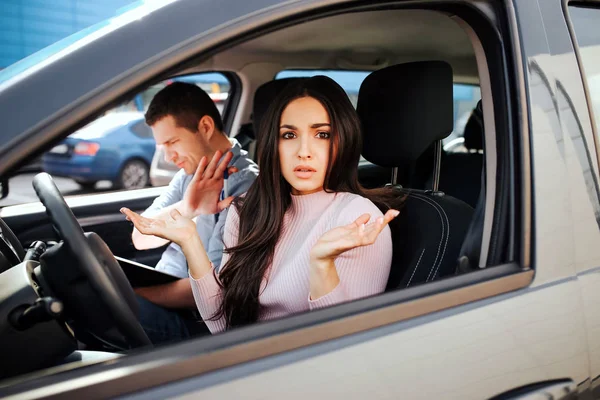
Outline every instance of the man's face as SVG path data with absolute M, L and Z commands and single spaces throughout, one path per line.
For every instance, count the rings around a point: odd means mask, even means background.
M 193 174 L 196 170 L 201 158 L 207 154 L 207 147 L 204 136 L 199 132 L 192 132 L 185 128 L 177 126 L 174 117 L 170 116 L 166 116 L 154 124 L 151 128 L 157 145 L 164 147 L 165 161 L 174 163 L 179 168 L 183 168 L 186 174 Z

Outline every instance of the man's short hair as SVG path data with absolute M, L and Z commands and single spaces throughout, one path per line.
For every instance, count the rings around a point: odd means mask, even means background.
M 199 121 L 206 115 L 210 116 L 214 121 L 215 126 L 219 131 L 223 132 L 223 125 L 220 114 L 213 101 L 206 92 L 194 84 L 181 82 L 173 82 L 162 89 L 154 96 L 146 113 L 145 118 L 147 125 L 151 126 L 163 118 L 170 115 L 174 118 L 177 126 L 185 128 L 193 132 L 197 132 Z

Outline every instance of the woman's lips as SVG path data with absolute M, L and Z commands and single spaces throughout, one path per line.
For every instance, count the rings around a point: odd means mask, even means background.
M 299 166 L 295 168 L 294 167 L 294 172 L 295 176 L 301 179 L 310 179 L 316 171 L 312 167 L 306 166 Z

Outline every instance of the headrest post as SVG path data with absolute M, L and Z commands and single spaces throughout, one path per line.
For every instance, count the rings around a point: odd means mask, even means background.
M 392 169 L 391 184 L 393 185 L 397 185 L 398 177 L 398 167 L 395 167 L 393 168 Z
M 434 193 L 438 192 L 440 176 L 441 165 L 442 147 L 442 142 L 443 141 L 439 140 L 434 143 L 434 158 L 433 181 L 433 185 L 432 189 Z

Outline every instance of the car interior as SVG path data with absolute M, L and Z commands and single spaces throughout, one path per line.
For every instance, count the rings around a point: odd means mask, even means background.
M 224 109 L 226 131 L 254 155 L 257 126 L 271 100 L 290 82 L 298 78 L 274 79 L 282 70 L 361 71 L 369 73 L 358 91 L 357 111 L 363 127 L 364 143 L 358 179 L 366 189 L 396 185 L 406 197 L 400 216 L 391 226 L 394 246 L 392 268 L 386 291 L 396 291 L 506 262 L 501 240 L 493 240 L 500 250 L 491 249 L 493 210 L 502 205 L 495 177 L 499 145 L 495 143 L 494 113 L 502 109 L 493 102 L 486 57 L 479 38 L 468 24 L 454 14 L 424 9 L 387 9 L 328 15 L 285 25 L 226 47 L 207 58 L 199 55 L 177 71 L 151 78 L 148 86 L 172 77 L 208 72 L 221 72 L 237 77 Z M 0 339 L 11 346 L 10 363 L 2 361 L 0 376 L 13 380 L 60 372 L 152 347 L 135 317 L 136 304 L 132 287 L 155 284 L 151 274 L 137 276 L 131 266 L 154 266 L 165 248 L 137 251 L 131 242 L 132 225 L 117 211 L 124 206 L 141 213 L 161 191 L 160 187 L 89 195 L 64 199 L 49 177 L 40 174 L 32 183 L 42 203 L 4 207 L 0 212 L 0 285 L 12 294 L 0 301 Z M 477 98 L 464 129 L 464 151 L 445 152 L 441 141 L 452 133 L 456 118 L 453 100 L 453 84 L 481 85 L 482 100 Z

